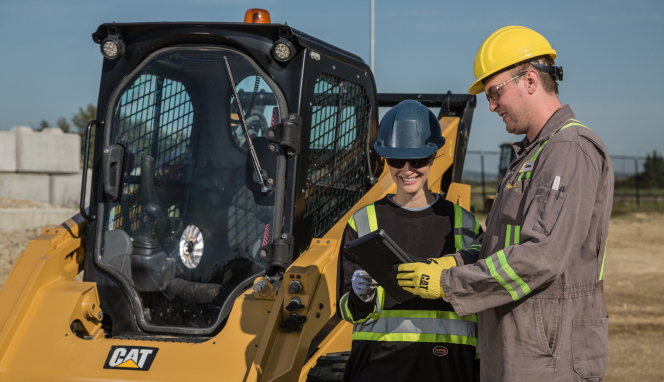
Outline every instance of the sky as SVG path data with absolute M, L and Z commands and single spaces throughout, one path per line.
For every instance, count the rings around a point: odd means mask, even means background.
M 654 150 L 664 151 L 664 52 L 661 41 L 664 37 L 664 2 L 641 0 L 621 1 L 609 0 L 597 1 L 569 0 L 532 2 L 514 1 L 376 1 L 375 24 L 376 80 L 378 92 L 421 93 L 466 93 L 474 79 L 473 64 L 477 48 L 492 32 L 506 25 L 522 25 L 533 29 L 545 36 L 557 52 L 556 64 L 564 67 L 564 81 L 560 83 L 560 99 L 563 104 L 570 104 L 578 119 L 599 134 L 611 154 L 644 156 Z M 245 10 L 255 7 L 268 9 L 273 22 L 283 23 L 358 55 L 369 64 L 370 52 L 370 0 L 302 0 L 275 1 L 205 0 L 180 1 L 170 0 L 0 0 L 0 131 L 21 125 L 37 126 L 43 118 L 53 125 L 59 117 L 70 118 L 79 108 L 97 101 L 102 62 L 99 46 L 92 41 L 91 34 L 104 22 L 193 21 L 242 22 Z M 519 140 L 523 137 L 508 134 L 500 117 L 489 111 L 487 99 L 480 93 L 474 115 L 468 150 L 496 151 L 500 142 Z M 468 166 L 477 167 L 479 159 L 468 157 Z

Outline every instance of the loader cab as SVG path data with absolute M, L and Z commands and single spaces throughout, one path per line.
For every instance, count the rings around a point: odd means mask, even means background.
M 516 157 L 516 152 L 512 146 L 514 142 L 504 142 L 500 144 L 500 155 L 498 171 L 498 185 L 502 181 L 508 170 L 510 165 Z
M 281 275 L 315 237 L 321 237 L 365 194 L 371 177 L 381 173 L 381 161 L 369 148 L 377 128 L 377 106 L 375 84 L 371 71 L 358 57 L 284 25 L 231 23 L 160 23 L 102 24 L 93 35 L 105 56 L 99 96 L 90 209 L 85 280 L 96 282 L 105 314 L 103 325 L 107 338 L 178 337 L 187 341 L 203 341 L 221 331 L 235 299 L 259 277 L 268 275 L 277 283 Z

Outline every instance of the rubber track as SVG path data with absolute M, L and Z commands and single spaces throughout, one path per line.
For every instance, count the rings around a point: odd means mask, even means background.
M 350 355 L 350 351 L 344 351 L 346 352 L 329 353 L 318 358 L 317 363 L 309 372 L 307 376 L 307 382 L 338 382 L 343 381 L 343 376 L 346 365 Z

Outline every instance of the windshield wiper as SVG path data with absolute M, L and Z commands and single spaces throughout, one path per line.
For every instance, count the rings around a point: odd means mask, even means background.
M 237 107 L 240 121 L 245 137 L 248 146 L 248 150 L 251 157 L 257 180 L 261 187 L 261 193 L 268 194 L 272 191 L 273 187 L 266 184 L 265 179 L 266 173 L 264 174 L 260 164 L 248 129 L 239 97 L 236 88 L 229 63 L 227 57 L 224 55 L 224 59 L 229 79 Z

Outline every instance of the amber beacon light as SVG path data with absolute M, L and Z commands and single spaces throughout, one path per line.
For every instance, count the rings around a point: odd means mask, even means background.
M 268 11 L 263 9 L 253 8 L 246 11 L 244 19 L 244 23 L 271 23 L 270 15 Z

